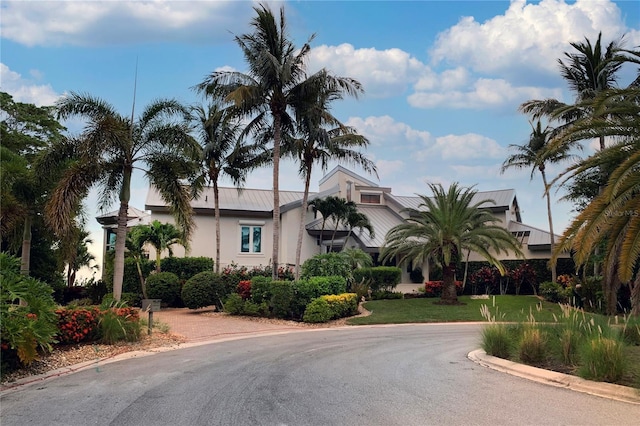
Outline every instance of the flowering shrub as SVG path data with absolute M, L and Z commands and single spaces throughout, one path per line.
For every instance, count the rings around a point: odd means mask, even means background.
M 515 284 L 516 295 L 519 295 L 522 284 L 527 284 L 531 286 L 535 292 L 536 278 L 536 273 L 532 266 L 528 262 L 523 262 L 510 272 L 510 276 Z
M 236 290 L 237 292 L 242 298 L 244 300 L 251 298 L 251 281 L 249 280 L 243 280 L 239 282 L 239 283 Z
M 358 299 L 356 293 L 344 293 L 337 295 L 325 295 L 315 299 L 308 304 L 304 312 L 303 321 L 311 323 L 318 323 L 357 314 L 358 304 Z
M 477 294 L 480 292 L 488 294 L 495 293 L 495 291 L 498 287 L 500 282 L 500 273 L 497 268 L 493 267 L 484 266 L 473 273 L 469 278 L 472 288 L 472 294 Z
M 107 344 L 112 344 L 119 341 L 137 341 L 140 337 L 141 331 L 138 310 L 130 307 L 122 306 L 116 304 L 102 312 L 99 320 L 101 341 Z
M 443 281 L 426 281 L 425 284 L 425 295 L 428 297 L 440 297 L 442 290 L 443 285 Z M 462 281 L 455 281 L 456 289 L 459 295 L 462 291 Z
M 87 309 L 83 308 L 79 309 L 60 308 L 55 311 L 58 318 L 58 325 L 57 339 L 60 344 L 69 344 L 96 340 L 99 334 L 98 329 L 99 321 L 101 313 L 97 307 Z

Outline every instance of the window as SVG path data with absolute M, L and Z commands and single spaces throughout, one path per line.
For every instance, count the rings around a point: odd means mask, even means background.
M 261 240 L 262 226 L 257 226 L 241 225 L 241 253 L 261 253 Z
M 361 193 L 361 203 L 366 204 L 380 204 L 380 194 L 369 194 Z
M 112 229 L 107 229 L 107 235 L 106 240 L 107 238 L 106 247 L 106 251 L 111 251 L 115 250 L 116 236 L 116 232 Z

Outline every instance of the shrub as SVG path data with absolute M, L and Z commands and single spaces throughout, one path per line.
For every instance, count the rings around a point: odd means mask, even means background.
M 481 345 L 484 351 L 489 355 L 505 359 L 510 357 L 512 345 L 512 340 L 509 332 L 506 326 L 501 324 L 492 324 L 484 328 L 482 332 L 482 343 Z
M 251 279 L 251 300 L 255 303 L 259 304 L 261 303 L 270 301 L 271 297 L 270 285 L 271 281 L 271 277 L 255 276 Z
M 169 306 L 175 306 L 179 304 L 180 300 L 181 286 L 179 278 L 177 275 L 171 272 L 158 272 L 150 275 L 146 280 L 147 294 L 149 299 L 160 299 Z
M 383 290 L 378 290 L 380 291 L 375 291 L 371 293 L 371 299 L 374 300 L 385 300 L 398 299 L 402 299 L 404 298 L 404 294 L 400 292 L 395 292 Z
M 360 268 L 353 271 L 353 278 L 355 282 L 365 282 L 369 283 L 369 287 L 373 291 L 383 290 L 390 291 L 401 281 L 401 268 L 380 266 L 379 267 L 367 268 Z
M 321 299 L 327 301 L 332 313 L 331 319 L 341 318 L 354 315 L 357 313 L 358 305 L 357 295 L 354 293 L 344 293 L 339 295 L 327 295 L 321 296 Z
M 303 317 L 303 321 L 307 323 L 322 323 L 326 322 L 330 320 L 332 316 L 332 310 L 327 301 L 321 298 L 317 298 L 312 301 L 306 308 Z
M 472 273 L 469 277 L 472 289 L 472 294 L 484 293 L 489 294 L 495 293 L 498 288 L 500 280 L 500 274 L 497 268 L 493 266 L 484 266 Z
M 104 280 L 95 280 L 93 277 L 84 283 L 86 290 L 87 297 L 91 298 L 92 304 L 99 305 L 104 297 L 108 292 L 107 286 Z
M 135 341 L 139 340 L 141 333 L 141 324 L 140 326 L 138 311 L 133 308 L 124 306 L 115 302 L 112 307 L 102 312 L 99 322 L 100 328 L 100 340 L 107 344 L 113 344 L 120 341 Z
M 579 375 L 584 378 L 608 382 L 614 382 L 622 377 L 625 371 L 625 361 L 623 351 L 623 342 L 615 338 L 597 337 L 588 341 L 582 348 L 581 357 L 582 364 L 578 371 Z
M 271 281 L 270 286 L 272 295 L 270 303 L 271 311 L 274 316 L 278 318 L 291 318 L 291 307 L 294 296 L 294 288 L 291 281 Z
M 97 340 L 99 333 L 99 322 L 101 314 L 99 308 L 95 307 L 90 309 L 86 308 L 75 309 L 69 308 L 62 308 L 55 311 L 58 319 L 57 328 L 58 326 L 57 338 L 59 344 L 71 344 L 80 342 Z
M 20 259 L 0 252 L 0 349 L 3 368 L 10 368 L 15 367 L 19 364 L 28 365 L 37 358 L 38 350 L 50 350 L 57 330 L 57 318 L 55 314 L 56 305 L 52 296 L 53 290 L 46 284 L 36 279 L 19 273 Z
M 224 311 L 232 315 L 240 315 L 244 314 L 244 306 L 245 300 L 237 293 L 232 293 L 226 300 L 224 304 Z
M 216 274 L 212 272 L 201 272 L 188 279 L 182 288 L 181 295 L 182 300 L 186 307 L 190 309 L 195 309 L 212 305 L 216 303 L 215 295 L 213 290 L 214 282 L 217 278 Z
M 571 289 L 565 289 L 562 284 L 557 283 L 549 281 L 540 284 L 540 295 L 545 298 L 545 300 L 555 303 L 568 303 L 571 295 Z
M 330 252 L 332 253 L 318 254 L 305 261 L 302 266 L 302 278 L 305 278 L 321 276 L 340 276 L 349 279 L 352 277 L 352 269 L 349 257 L 341 253 Z
M 187 280 L 200 272 L 213 271 L 214 267 L 214 262 L 212 258 L 206 257 L 185 257 L 181 258 L 177 257 L 166 257 L 161 260 L 161 270 L 164 272 L 170 272 L 175 274 L 183 282 Z
M 543 331 L 539 328 L 530 328 L 532 327 L 524 329 L 518 348 L 518 355 L 520 360 L 526 364 L 535 365 L 539 365 L 545 361 L 547 349 L 547 338 Z
M 442 292 L 443 281 L 427 281 L 425 283 L 424 292 L 426 297 L 440 297 Z M 462 281 L 455 281 L 456 289 L 459 296 L 462 292 L 463 285 Z
M 247 300 L 251 298 L 251 281 L 249 280 L 241 280 L 236 288 L 236 292 L 241 296 L 243 300 Z
M 138 293 L 128 293 L 123 292 L 121 295 L 121 300 L 119 301 L 129 306 L 141 306 L 141 295 Z M 113 293 L 108 293 L 102 298 L 101 306 L 106 307 L 112 305 L 115 301 L 113 297 Z

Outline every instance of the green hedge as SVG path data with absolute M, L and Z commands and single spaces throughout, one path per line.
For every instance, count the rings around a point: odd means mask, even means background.
M 191 309 L 195 309 L 208 306 L 215 305 L 218 310 L 223 310 L 223 301 L 231 294 L 220 275 L 213 272 L 206 271 L 197 274 L 190 278 L 183 286 L 181 295 L 184 305 Z
M 181 304 L 181 285 L 179 277 L 175 274 L 171 272 L 161 272 L 152 274 L 146 279 L 147 295 L 150 299 L 161 299 L 163 303 L 173 307 Z
M 315 299 L 309 303 L 304 313 L 303 320 L 306 322 L 315 323 L 326 322 L 332 319 L 339 319 L 357 314 L 358 308 L 358 298 L 356 293 L 343 293 L 338 295 L 325 295 Z
M 180 280 L 185 281 L 197 274 L 201 272 L 209 271 L 213 271 L 214 267 L 214 262 L 212 258 L 206 257 L 185 257 L 181 258 L 177 257 L 167 257 L 162 259 L 161 260 L 161 268 L 162 272 L 171 272 L 178 276 Z
M 401 277 L 401 269 L 397 267 L 377 266 L 379 267 L 364 268 L 360 268 L 353 271 L 354 282 L 358 283 L 364 281 L 369 283 L 370 289 L 373 291 L 391 291 L 400 283 Z

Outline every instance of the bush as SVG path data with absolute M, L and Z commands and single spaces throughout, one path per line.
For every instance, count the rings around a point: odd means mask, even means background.
M 578 371 L 579 375 L 586 379 L 591 379 L 599 381 L 614 382 L 620 379 L 625 371 L 625 361 L 623 351 L 624 346 L 622 341 L 614 338 L 598 337 L 590 340 L 583 347 L 581 354 L 582 364 Z
M 404 298 L 404 294 L 400 292 L 395 292 L 383 290 L 379 290 L 381 291 L 375 291 L 371 293 L 371 299 L 374 300 L 383 300 L 402 299 Z
M 174 306 L 179 305 L 180 302 L 181 286 L 179 278 L 175 273 L 169 272 L 158 272 L 150 275 L 146 280 L 147 294 L 148 298 L 153 299 L 160 299 L 169 306 Z
M 136 262 L 136 260 L 132 258 L 125 258 L 124 263 L 124 271 L 122 289 L 122 293 L 130 293 L 141 294 L 142 290 Z M 113 288 L 113 263 L 114 251 L 109 251 L 105 259 L 105 267 L 102 276 L 108 289 L 112 292 Z M 148 277 L 151 272 L 155 269 L 155 262 L 146 259 L 141 260 L 141 268 L 144 278 Z
M 336 319 L 354 315 L 357 314 L 358 304 L 357 295 L 354 293 L 344 293 L 339 295 L 329 295 L 321 296 L 321 299 L 327 301 L 332 313 L 331 319 Z
M 95 280 L 93 277 L 84 283 L 86 290 L 87 297 L 91 298 L 92 304 L 99 305 L 102 301 L 102 300 L 108 292 L 106 283 L 102 280 Z
M 208 271 L 212 272 L 214 269 L 214 262 L 212 258 L 206 257 L 185 257 L 181 258 L 177 257 L 167 257 L 161 259 L 161 268 L 162 272 L 170 272 L 175 274 L 179 279 L 179 280 L 184 282 L 198 273 Z
M 526 364 L 535 365 L 540 365 L 545 361 L 547 349 L 547 338 L 543 331 L 539 328 L 528 328 L 523 331 L 522 337 L 519 343 L 518 350 L 519 359 Z
M 212 272 L 201 272 L 188 279 L 182 288 L 181 295 L 182 300 L 185 306 L 190 309 L 194 309 L 214 305 L 216 302 L 213 289 L 214 283 L 218 276 Z
M 261 303 L 270 301 L 271 297 L 270 285 L 271 281 L 271 277 L 256 276 L 251 279 L 251 300 L 255 303 L 259 304 Z
M 141 306 L 141 295 L 138 293 L 122 293 L 120 302 L 129 306 Z M 113 293 L 108 293 L 102 298 L 101 306 L 106 307 L 111 306 L 115 301 L 113 297 Z
M 316 288 L 317 294 L 315 297 L 328 294 L 338 294 L 345 293 L 347 288 L 347 283 L 346 279 L 342 276 L 337 276 L 319 276 L 309 277 L 307 280 L 311 286 Z
M 63 344 L 71 344 L 89 341 L 96 341 L 99 335 L 99 324 L 101 313 L 97 307 L 92 308 L 82 308 L 76 309 L 62 308 L 55 311 L 58 319 L 57 328 L 58 328 L 57 337 L 58 343 Z
M 312 301 L 306 308 L 303 317 L 303 321 L 307 323 L 322 323 L 326 322 L 330 320 L 332 316 L 332 310 L 329 304 L 325 299 L 321 298 L 317 298 Z
M 340 276 L 349 279 L 352 277 L 352 269 L 349 257 L 348 257 L 341 253 L 330 252 L 332 253 L 318 254 L 305 261 L 302 266 L 302 278 L 316 277 L 321 276 Z
M 251 281 L 249 280 L 241 280 L 236 288 L 236 292 L 241 296 L 243 300 L 247 300 L 251 298 Z
M 245 300 L 237 293 L 232 293 L 227 299 L 224 304 L 224 311 L 232 315 L 240 315 L 244 314 L 244 306 Z
M 484 328 L 482 332 L 482 343 L 481 345 L 484 351 L 489 355 L 505 359 L 510 357 L 512 345 L 512 340 L 509 332 L 506 326 L 501 324 L 492 324 Z
M 427 281 L 425 283 L 424 292 L 426 297 L 440 297 L 442 292 L 443 285 L 443 281 Z M 463 285 L 462 281 L 455 281 L 457 293 L 459 296 L 462 292 Z
M 291 307 L 294 296 L 294 287 L 291 281 L 272 281 L 270 284 L 272 297 L 270 305 L 272 314 L 278 318 L 289 318 L 292 316 L 291 311 Z
M 141 324 L 140 326 L 138 311 L 133 308 L 124 306 L 115 302 L 113 306 L 102 312 L 99 322 L 100 328 L 100 340 L 106 344 L 113 344 L 120 341 L 135 341 L 139 340 L 141 333 Z
M 55 314 L 56 305 L 52 296 L 53 290 L 46 284 L 34 278 L 19 274 L 20 259 L 10 256 L 5 253 L 0 253 L 0 349 L 3 369 L 16 367 L 20 364 L 27 365 L 36 359 L 39 350 L 50 350 L 57 330 L 57 318 Z
M 548 281 L 540 284 L 540 295 L 550 302 L 557 303 L 568 303 L 572 295 L 571 288 L 566 288 L 561 284 L 553 282 Z
M 396 267 L 392 267 L 378 266 L 380 267 L 366 268 L 360 268 L 353 271 L 353 278 L 355 282 L 365 282 L 369 283 L 369 286 L 372 291 L 377 291 L 381 290 L 386 291 L 392 291 L 401 280 L 401 269 Z

